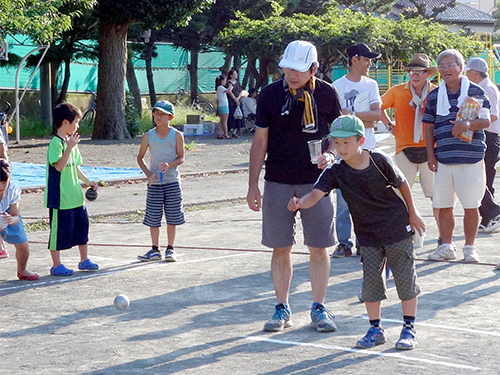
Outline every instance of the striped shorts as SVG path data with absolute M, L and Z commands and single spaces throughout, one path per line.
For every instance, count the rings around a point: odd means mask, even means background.
M 150 227 L 161 227 L 161 221 L 163 216 L 163 212 L 165 212 L 166 221 L 168 225 L 180 225 L 185 223 L 184 212 L 182 202 L 182 194 L 179 181 L 165 184 L 148 186 L 147 190 L 146 213 L 144 219 L 143 224 Z

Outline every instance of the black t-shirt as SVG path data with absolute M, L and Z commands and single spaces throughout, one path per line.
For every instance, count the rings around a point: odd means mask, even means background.
M 388 245 L 410 237 L 412 234 L 409 222 L 408 212 L 405 203 L 394 191 L 392 187 L 387 185 L 389 181 L 397 189 L 404 183 L 404 176 L 387 155 L 379 151 L 370 151 L 372 158 L 369 167 L 363 170 L 358 170 L 349 166 L 343 161 L 338 162 L 325 169 L 314 187 L 328 194 L 333 189 L 339 188 L 349 208 L 352 218 L 357 239 L 362 246 L 373 246 Z M 380 171 L 373 164 L 374 160 Z M 383 177 L 383 172 L 388 181 Z
M 286 97 L 282 78 L 264 88 L 259 96 L 257 109 L 255 126 L 262 128 L 269 128 L 265 178 L 269 181 L 286 184 L 313 184 L 321 173 L 316 164 L 311 164 L 307 141 L 322 138 L 329 133 L 330 125 L 341 113 L 339 98 L 336 89 L 325 81 L 316 78 L 316 87 L 313 95 L 317 106 L 318 113 L 317 124 L 319 130 L 315 133 L 306 133 L 302 131 L 302 119 L 304 108 L 304 102 L 300 101 L 290 111 L 288 115 L 281 115 L 282 108 L 285 103 Z M 326 140 L 323 148 L 328 148 Z

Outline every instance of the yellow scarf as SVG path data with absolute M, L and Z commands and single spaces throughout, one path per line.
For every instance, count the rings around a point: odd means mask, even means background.
M 315 77 L 313 76 L 306 85 L 303 89 L 296 89 L 288 88 L 287 84 L 284 90 L 288 90 L 294 100 L 304 102 L 304 111 L 302 120 L 303 132 L 315 133 L 317 130 L 316 121 L 315 123 L 316 111 L 317 111 L 313 95 L 315 88 Z M 292 100 L 287 100 L 287 103 L 285 105 L 288 112 L 290 111 L 292 105 Z

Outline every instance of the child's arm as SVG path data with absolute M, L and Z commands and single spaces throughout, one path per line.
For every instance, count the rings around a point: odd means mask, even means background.
M 10 210 L 9 208 L 10 213 L 6 212 L 3 213 L 3 219 L 6 224 L 11 225 L 15 225 L 19 223 L 19 203 L 17 202 L 10 205 Z
M 164 173 L 167 169 L 171 168 L 174 168 L 182 164 L 185 160 L 185 156 L 184 137 L 182 133 L 180 132 L 176 132 L 176 146 L 177 158 L 173 161 L 169 163 L 162 163 L 160 164 L 160 168 Z
M 299 209 L 306 209 L 311 207 L 315 205 L 319 200 L 325 196 L 325 192 L 318 189 L 313 189 L 312 191 L 301 198 L 300 199 L 296 197 L 291 198 L 288 204 L 288 209 L 291 211 L 295 211 Z
M 401 193 L 407 206 L 409 214 L 409 219 L 412 230 L 417 231 L 422 235 L 425 231 L 425 222 L 419 214 L 414 204 L 412 194 L 407 181 L 404 181 L 402 185 L 398 188 Z
M 150 185 L 156 180 L 156 176 L 149 170 L 144 160 L 145 155 L 147 151 L 149 144 L 149 133 L 145 133 L 142 138 L 141 143 L 141 144 L 137 158 L 137 161 L 139 166 L 146 176 L 147 178 L 148 185 Z
M 71 152 L 72 149 L 78 144 L 80 140 L 80 136 L 79 134 L 75 132 L 74 134 L 70 135 L 67 141 L 66 142 L 67 147 L 60 159 L 53 165 L 55 169 L 59 172 L 62 172 L 63 170 L 66 166 L 68 162 Z
M 98 188 L 98 184 L 94 181 L 90 181 L 86 176 L 81 170 L 79 166 L 76 167 L 77 171 L 77 175 L 79 179 L 85 183 L 85 185 L 90 186 L 92 186 L 96 191 Z

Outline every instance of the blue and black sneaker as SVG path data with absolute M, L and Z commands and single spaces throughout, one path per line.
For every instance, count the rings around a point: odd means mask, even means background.
M 359 348 L 365 348 L 363 349 L 374 347 L 374 346 L 384 344 L 386 341 L 383 328 L 381 327 L 370 327 L 366 335 L 361 339 L 356 342 L 356 347 Z
M 142 262 L 157 261 L 162 259 L 160 251 L 152 249 L 151 249 L 144 255 L 140 255 L 136 258 Z

